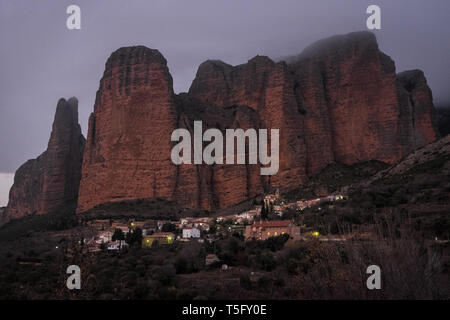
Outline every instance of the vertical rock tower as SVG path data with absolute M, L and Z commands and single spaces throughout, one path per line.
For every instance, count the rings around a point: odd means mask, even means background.
M 89 128 L 83 166 L 78 211 L 82 211 L 100 203 L 117 200 L 124 200 L 142 198 L 172 198 L 175 185 L 176 167 L 172 164 L 170 156 L 172 147 L 170 140 L 171 133 L 176 127 L 177 116 L 171 77 L 168 70 L 166 61 L 159 51 L 138 46 L 118 49 L 108 59 L 97 95 L 94 110 L 89 119 Z
M 58 101 L 51 134 L 48 145 L 47 150 L 35 159 L 29 160 L 16 171 L 13 185 L 10 191 L 9 202 L 4 215 L 3 222 L 31 214 L 40 214 L 53 212 L 62 209 L 72 208 L 76 206 L 81 175 L 81 166 L 84 149 L 85 141 L 78 123 L 78 102 L 75 97 L 68 100 L 62 99 Z

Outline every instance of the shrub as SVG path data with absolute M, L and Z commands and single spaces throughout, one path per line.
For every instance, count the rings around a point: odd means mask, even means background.
M 241 273 L 240 278 L 240 287 L 246 290 L 251 290 L 251 288 L 252 286 L 250 277 L 248 273 Z
M 271 271 L 276 268 L 276 262 L 274 257 L 273 254 L 269 253 L 265 253 L 261 255 L 260 255 L 258 261 L 259 259 L 259 262 L 261 269 L 268 271 Z

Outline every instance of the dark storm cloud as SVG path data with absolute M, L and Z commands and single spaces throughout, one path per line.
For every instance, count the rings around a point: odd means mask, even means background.
M 365 29 L 366 7 L 374 2 L 382 7 L 382 30 L 376 32 L 382 50 L 395 59 L 398 71 L 419 67 L 425 72 L 438 104 L 450 101 L 449 79 L 450 63 L 450 23 L 447 16 L 450 8 L 449 0 L 421 1 L 405 1 L 317 0 L 311 1 L 289 0 L 127 0 L 99 0 L 43 1 L 1 0 L 0 5 L 0 89 L 0 145 L 1 151 L 0 172 L 14 172 L 21 163 L 40 154 L 46 147 L 58 98 L 76 96 L 79 100 L 80 122 L 86 135 L 88 114 L 92 111 L 95 95 L 105 62 L 111 52 L 121 46 L 140 44 L 159 49 L 166 56 L 174 81 L 175 92 L 187 91 L 200 62 L 210 58 L 221 59 L 230 64 L 242 64 L 258 53 L 276 58 L 297 54 L 310 43 L 323 37 Z M 78 4 L 82 11 L 82 30 L 67 30 L 65 23 L 67 16 L 66 9 L 69 4 Z

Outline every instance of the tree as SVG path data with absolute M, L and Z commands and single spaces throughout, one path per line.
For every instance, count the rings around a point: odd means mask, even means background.
M 271 271 L 276 268 L 276 262 L 274 256 L 270 253 L 265 253 L 260 256 L 259 257 L 259 261 L 261 268 L 262 269 L 266 271 Z
M 215 234 L 217 230 L 217 226 L 214 224 L 210 226 L 209 231 L 210 234 Z
M 188 262 L 186 258 L 182 256 L 181 256 L 177 258 L 174 265 L 175 267 L 177 275 L 178 274 L 186 273 L 188 270 Z
M 137 228 L 133 231 L 131 231 L 126 235 L 125 240 L 128 244 L 130 246 L 136 245 L 141 246 L 143 237 L 142 232 L 143 231 L 139 228 Z
M 265 240 L 264 243 L 266 247 L 272 251 L 276 251 L 281 250 L 284 246 L 284 245 L 289 239 L 289 235 L 287 234 L 281 234 L 283 235 L 271 237 Z
M 257 284 L 260 289 L 267 289 L 271 283 L 271 279 L 266 276 L 262 276 L 257 280 Z
M 266 220 L 268 216 L 267 207 L 266 209 L 266 205 L 264 202 L 261 209 L 261 215 L 260 213 L 261 219 L 261 221 Z
M 136 228 L 133 233 L 133 237 L 134 243 L 139 244 L 137 245 L 141 246 L 143 238 L 143 234 L 142 229 L 138 228 Z
M 274 211 L 274 206 L 273 202 L 270 202 L 268 210 L 268 213 L 273 213 Z
M 240 278 L 240 287 L 246 290 L 251 290 L 252 285 L 250 277 L 248 273 L 241 273 Z
M 168 223 L 164 223 L 161 229 L 162 232 L 174 232 L 176 231 L 176 227 L 173 223 L 167 222 Z
M 112 241 L 123 240 L 125 240 L 125 237 L 123 231 L 120 229 L 115 229 L 115 230 L 112 236 Z

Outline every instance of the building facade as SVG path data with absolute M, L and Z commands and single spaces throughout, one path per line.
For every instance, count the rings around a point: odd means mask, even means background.
M 182 232 L 183 232 L 182 234 L 183 238 L 199 238 L 200 236 L 200 230 L 197 228 L 184 228 Z
M 117 241 L 111 242 L 109 243 L 107 248 L 108 250 L 117 251 L 123 249 L 124 247 L 128 247 L 128 244 L 123 240 L 119 240 Z
M 271 237 L 279 236 L 284 234 L 288 234 L 292 240 L 300 240 L 300 226 L 296 226 L 291 220 L 275 220 L 273 221 L 258 221 L 251 225 L 246 226 L 245 233 L 245 240 L 253 240 L 251 239 L 259 240 L 265 240 Z
M 160 232 L 152 235 L 148 235 L 144 237 L 143 236 L 142 245 L 144 247 L 151 247 L 156 240 L 158 244 L 162 245 L 171 244 L 174 242 L 175 238 L 175 234 L 174 234 L 170 232 Z

